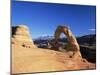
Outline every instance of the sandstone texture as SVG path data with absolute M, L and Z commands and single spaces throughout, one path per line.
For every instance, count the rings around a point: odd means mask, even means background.
M 91 69 L 95 69 L 95 64 L 90 63 L 85 60 L 76 59 L 72 58 L 71 59 L 67 53 L 65 53 L 56 51 L 47 49 L 35 48 L 27 48 L 20 46 L 14 46 L 13 44 L 12 49 L 12 74 L 27 73 L 43 72 L 59 71 L 63 71 L 74 70 L 80 70 Z
M 32 38 L 31 38 L 29 30 L 27 26 L 23 25 L 18 25 L 20 26 L 12 27 L 12 44 L 14 44 L 26 47 L 36 47 L 33 42 Z
M 96 67 L 95 63 L 91 63 L 81 57 L 79 49 L 75 54 L 74 57 L 70 57 L 72 51 L 64 52 L 56 51 L 52 49 L 51 51 L 51 49 L 47 49 L 37 48 L 34 44 L 31 37 L 29 32 L 28 27 L 21 25 L 20 26 L 14 27 L 12 27 L 12 62 L 11 60 L 12 64 L 12 74 L 30 73 L 43 72 L 61 71 L 80 70 L 91 69 L 95 69 Z M 75 45 L 74 47 L 76 47 Z
M 68 40 L 69 46 L 66 45 L 66 51 L 69 52 L 69 50 L 72 54 L 71 57 L 80 58 L 81 60 L 82 57 L 80 52 L 80 48 L 78 43 L 70 28 L 69 27 L 60 25 L 61 26 L 58 26 L 55 32 L 55 42 L 56 40 L 55 46 L 59 41 L 59 40 L 61 33 L 64 33 L 66 37 Z M 59 47 L 58 45 L 57 49 Z

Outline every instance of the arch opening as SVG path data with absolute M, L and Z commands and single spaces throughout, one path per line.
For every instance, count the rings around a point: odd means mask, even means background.
M 77 55 L 81 56 L 80 52 L 80 48 L 78 43 L 75 37 L 72 33 L 72 32 L 69 27 L 65 26 L 58 26 L 56 30 L 54 35 L 55 39 L 55 43 L 56 49 L 57 47 L 59 51 L 59 47 L 61 47 L 62 45 L 62 50 L 64 48 L 68 53 L 70 51 L 73 52 L 73 54 L 79 53 Z M 68 41 L 68 43 L 65 43 L 67 44 L 63 47 L 63 45 L 59 44 L 60 35 L 63 34 L 66 36 L 66 37 Z

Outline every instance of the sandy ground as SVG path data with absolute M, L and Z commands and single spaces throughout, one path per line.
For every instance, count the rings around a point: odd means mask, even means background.
M 55 71 L 70 70 L 86 69 L 93 69 L 95 68 L 95 64 L 87 63 L 89 64 L 80 61 L 78 62 L 74 61 L 76 60 L 71 60 L 71 59 L 67 57 L 69 56 L 65 53 L 60 52 L 47 49 L 35 48 L 24 48 L 26 47 L 12 45 L 12 74 L 24 73 L 35 72 L 40 72 Z

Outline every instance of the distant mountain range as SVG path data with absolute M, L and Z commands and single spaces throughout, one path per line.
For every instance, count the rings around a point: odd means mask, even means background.
M 89 35 L 85 35 L 77 38 L 78 43 L 80 44 L 84 44 L 95 45 L 96 43 L 96 34 L 91 34 Z
M 35 39 L 33 40 L 50 40 L 54 39 L 54 36 L 41 36 Z
M 81 37 L 76 37 L 79 44 L 81 45 L 85 44 L 86 45 L 90 44 L 91 45 L 95 44 L 94 45 L 96 44 L 96 34 L 88 34 L 90 35 L 79 36 Z M 54 40 L 54 36 L 42 36 L 34 40 L 35 43 L 42 43 L 42 42 Z M 66 37 L 62 37 L 64 38 L 59 38 L 61 39 L 58 41 L 63 42 L 65 43 L 68 42 Z

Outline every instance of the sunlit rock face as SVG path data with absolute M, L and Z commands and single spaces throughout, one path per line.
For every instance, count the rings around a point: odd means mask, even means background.
M 67 48 L 66 47 L 66 52 L 62 52 L 55 49 L 57 48 L 50 50 L 52 49 L 49 49 L 37 48 L 34 44 L 30 35 L 30 33 L 28 27 L 24 25 L 18 25 L 20 26 L 12 27 L 12 74 L 17 75 L 15 74 L 26 73 L 30 73 L 43 72 L 60 71 L 64 71 L 77 70 L 94 69 L 96 68 L 95 63 L 91 63 L 89 62 L 85 59 L 81 58 L 80 53 L 80 49 L 78 48 L 78 44 L 76 39 L 73 35 L 69 29 L 67 29 L 67 33 L 66 34 L 66 29 L 65 27 L 61 27 L 60 26 L 61 30 L 65 30 L 62 32 L 65 32 L 66 38 L 67 36 L 70 44 L 71 42 L 71 49 Z M 58 36 L 60 29 L 59 31 L 59 27 L 58 30 L 55 35 L 56 42 L 57 40 L 58 42 L 59 34 Z M 73 52 L 75 52 L 74 56 L 73 53 Z M 59 47 L 58 45 L 57 47 Z
M 18 26 L 12 27 L 12 44 L 15 44 L 20 45 L 24 47 L 36 47 L 33 42 L 32 38 L 31 38 L 29 30 L 27 26 L 25 25 L 20 25 Z
M 68 40 L 69 45 L 67 47 L 66 45 L 66 50 L 68 54 L 72 57 L 76 58 L 77 60 L 77 58 L 81 59 L 82 57 L 80 52 L 80 48 L 78 43 L 70 28 L 68 26 L 64 26 L 60 25 L 60 27 L 59 25 L 55 31 L 55 35 L 54 35 L 55 37 L 55 41 L 57 44 L 60 37 L 61 33 L 64 33 L 66 37 Z M 57 47 L 57 46 L 56 45 L 56 47 Z M 59 46 L 58 45 L 58 47 L 59 47 Z

